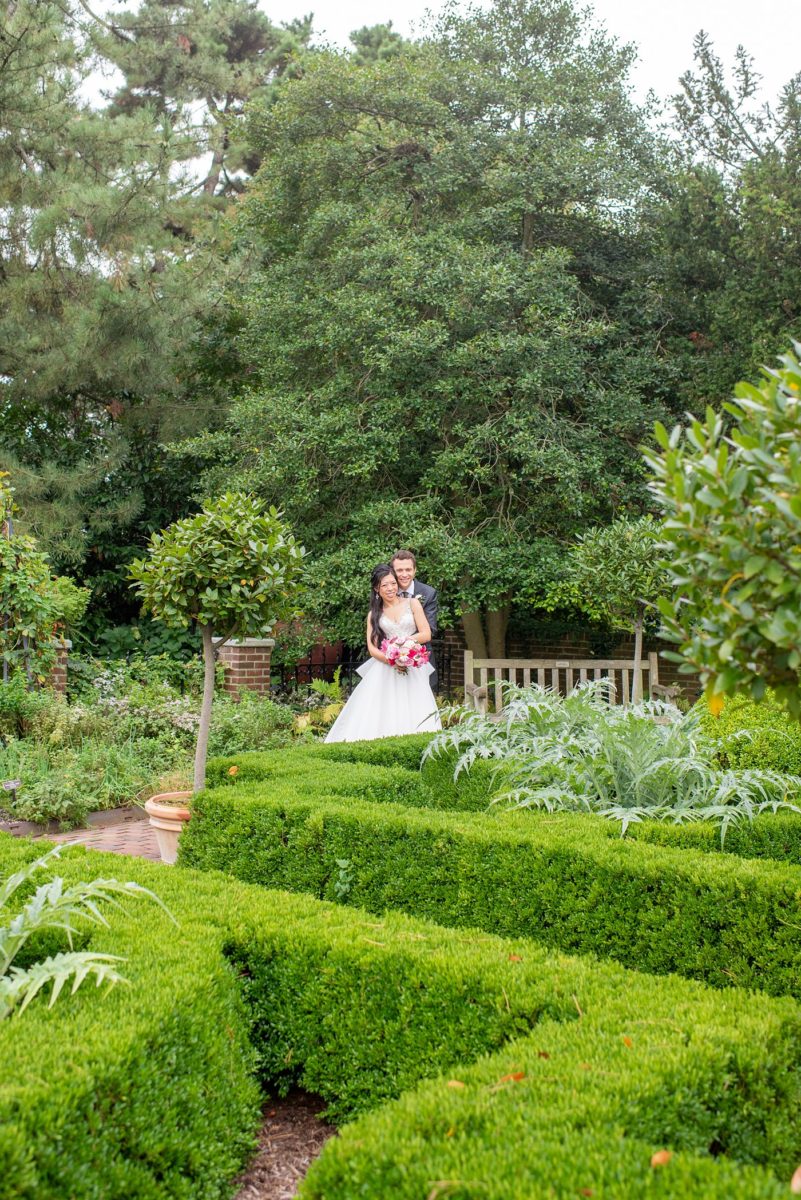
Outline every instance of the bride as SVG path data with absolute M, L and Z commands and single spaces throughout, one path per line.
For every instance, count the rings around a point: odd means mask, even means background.
M 429 664 L 399 670 L 391 666 L 381 648 L 383 639 L 413 640 L 423 645 L 431 640 L 431 629 L 420 601 L 415 597 L 405 599 L 398 596 L 398 582 L 392 567 L 381 563 L 372 573 L 370 610 L 367 617 L 367 647 L 371 657 L 358 671 L 361 680 L 326 737 L 325 742 L 368 740 L 413 733 L 438 731 L 441 726 L 429 680 L 434 668 Z

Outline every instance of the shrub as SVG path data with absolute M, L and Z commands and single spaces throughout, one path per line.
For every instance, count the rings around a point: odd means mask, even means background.
M 391 913 L 380 920 L 342 906 L 247 887 L 218 877 L 132 862 L 129 871 L 144 886 L 156 886 L 180 922 L 180 937 L 171 938 L 163 913 L 94 931 L 92 950 L 126 954 L 130 989 L 30 1012 L 24 1042 L 0 1027 L 0 1056 L 5 1084 L 0 1095 L 0 1200 L 55 1200 L 69 1194 L 92 1200 L 108 1197 L 222 1196 L 249 1143 L 258 1103 L 249 1077 L 255 1058 L 267 1083 L 299 1084 L 324 1096 L 333 1115 L 352 1116 L 406 1090 L 401 1099 L 367 1116 L 330 1143 L 302 1186 L 307 1197 L 419 1200 L 441 1180 L 470 1179 L 478 1195 L 519 1200 L 553 1189 L 564 1196 L 594 1189 L 628 1197 L 658 1188 L 659 1195 L 768 1198 L 787 1193 L 773 1173 L 787 1177 L 797 1161 L 799 1145 L 799 1016 L 795 1003 L 710 990 L 677 978 L 656 980 L 612 966 L 555 955 L 534 944 L 445 929 Z M 83 855 L 63 866 L 67 879 L 110 869 L 111 856 Z M 19 862 L 36 852 L 0 838 L 0 861 Z M 663 1145 L 674 1152 L 669 1168 L 656 1177 L 649 1157 Z M 81 1046 L 80 1072 L 71 1050 Z
M 28 691 L 25 675 L 17 671 L 7 682 L 0 681 L 0 745 L 4 738 L 12 738 L 22 736 L 28 729 L 31 722 L 42 707 L 50 702 L 51 693 Z
M 323 764 L 357 764 L 396 767 L 413 775 L 416 783 L 397 777 L 398 792 L 376 795 L 375 799 L 401 802 L 417 806 L 466 811 L 480 811 L 488 808 L 497 785 L 498 764 L 477 762 L 470 773 L 454 778 L 456 754 L 446 751 L 427 759 L 420 767 L 420 758 L 432 735 L 423 734 L 358 743 L 297 743 L 289 753 L 255 752 L 211 760 L 208 767 L 207 782 L 209 787 L 247 783 L 275 777 L 296 777 L 303 772 L 305 786 L 333 794 L 346 792 L 352 772 L 334 769 L 324 770 Z
M 186 891 L 179 911 L 169 871 L 130 860 L 125 867 L 127 877 L 160 893 L 182 922 L 177 937 L 167 915 L 155 907 L 111 917 L 111 929 L 95 928 L 83 950 L 123 956 L 129 985 L 105 995 L 94 987 L 83 995 L 63 996 L 53 1010 L 37 1004 L 26 1011 L 24 1038 L 12 1020 L 0 1027 L 0 1197 L 4 1200 L 60 1200 L 67 1195 L 87 1200 L 134 1197 L 138 1200 L 164 1200 L 175 1196 L 211 1198 L 229 1194 L 227 1186 L 253 1142 L 251 1134 L 258 1116 L 258 1096 L 253 1080 L 245 1010 L 233 974 L 220 955 L 213 914 L 195 928 Z M 67 885 L 119 871 L 120 858 L 74 852 L 60 866 Z M 0 841 L 3 865 L 19 865 L 42 851 L 3 836 Z
M 53 1006 L 68 981 L 72 981 L 72 995 L 91 976 L 98 987 L 102 982 L 109 988 L 123 979 L 114 965 L 119 960 L 118 956 L 75 950 L 72 941 L 91 923 L 109 926 L 101 910 L 103 904 L 116 904 L 114 896 L 157 899 L 152 892 L 133 882 L 123 884 L 114 879 L 97 879 L 65 886 L 62 877 L 55 877 L 37 887 L 34 893 L 14 915 L 7 911 L 11 902 L 39 872 L 50 868 L 51 861 L 61 853 L 63 847 L 57 846 L 43 856 L 0 881 L 0 920 L 8 920 L 9 924 L 0 928 L 0 1020 L 15 1013 L 19 1016 L 44 988 L 51 984 L 49 1007 Z M 38 936 L 56 930 L 69 941 L 69 951 L 61 951 L 42 959 L 21 964 L 26 945 Z
M 607 682 L 582 683 L 566 699 L 539 686 L 506 688 L 504 721 L 473 714 L 435 737 L 424 752 L 429 758 L 446 749 L 456 754 L 455 775 L 472 769 L 476 762 L 489 759 L 503 766 L 503 776 L 496 785 L 495 801 L 522 808 L 591 812 L 619 821 L 624 834 L 630 824 L 644 819 L 682 822 L 708 820 L 720 825 L 722 844 L 729 827 L 768 810 L 793 809 L 792 799 L 801 798 L 801 778 L 770 771 L 719 769 L 712 748 L 700 734 L 698 713 L 683 714 L 675 707 L 656 702 L 624 707 L 611 704 Z
M 702 731 L 715 747 L 718 758 L 726 766 L 739 769 L 754 769 L 778 771 L 791 775 L 801 775 L 801 726 L 776 699 L 770 690 L 759 703 L 744 694 L 726 700 L 716 717 L 704 702 L 698 706 Z
M 196 799 L 194 816 L 181 838 L 179 863 L 226 872 L 244 880 L 334 898 L 338 860 L 348 860 L 352 880 L 347 901 L 377 913 L 396 908 L 452 926 L 476 926 L 501 935 L 533 937 L 565 951 L 596 954 L 659 973 L 675 972 L 723 986 L 759 987 L 776 995 L 796 988 L 801 937 L 796 921 L 798 874 L 791 866 L 661 847 L 612 837 L 602 823 L 572 813 L 544 817 L 496 811 L 494 815 L 429 811 L 396 803 L 370 803 L 348 788 L 356 763 L 341 778 L 342 794 L 337 797 L 334 771 L 322 773 L 317 784 L 307 775 L 208 791 Z
M 743 381 L 735 387 L 735 397 L 718 412 L 707 406 L 704 422 L 693 420 L 688 430 L 677 426 L 670 435 L 657 423 L 656 436 L 660 449 L 645 456 L 655 476 L 652 489 L 666 513 L 662 537 L 665 565 L 675 592 L 659 601 L 665 635 L 677 643 L 682 672 L 698 672 L 716 706 L 723 697 L 748 689 L 759 700 L 769 685 L 794 716 L 801 719 L 801 579 L 797 567 L 797 546 L 801 499 L 798 494 L 801 435 L 801 365 L 795 354 L 782 355 L 776 370 L 766 370 L 759 387 Z
M 401 767 L 379 767 L 357 762 L 349 763 L 341 769 L 330 769 L 314 751 L 316 747 L 303 747 L 274 752 L 244 754 L 211 760 L 208 769 L 209 786 L 236 787 L 238 791 L 245 790 L 247 784 L 269 782 L 270 787 L 309 797 L 356 797 L 378 803 L 398 803 L 415 807 L 433 807 L 433 797 L 418 772 L 411 772 Z
M 419 735 L 414 739 L 408 737 L 361 743 L 312 743 L 297 745 L 287 752 L 253 752 L 210 761 L 208 787 L 240 785 L 268 779 L 281 779 L 292 784 L 296 796 L 348 794 L 348 772 L 319 771 L 321 763 L 398 763 L 421 781 L 423 788 L 412 787 L 401 777 L 396 781 L 397 791 L 374 789 L 371 799 L 450 811 L 488 811 L 499 816 L 491 803 L 499 785 L 498 763 L 477 759 L 468 772 L 454 773 L 459 751 L 445 750 L 425 759 L 418 773 L 414 763 L 430 742 L 432 735 Z M 801 816 L 791 811 L 763 815 L 730 827 L 722 849 L 728 854 L 801 863 Z M 678 826 L 646 820 L 629 826 L 625 837 L 668 846 L 711 852 L 721 852 L 720 830 L 709 822 L 697 822 Z M 587 825 L 598 835 L 617 839 L 618 831 L 606 821 L 586 813 L 577 829 Z
M 245 690 L 237 701 L 227 697 L 218 697 L 215 702 L 214 720 L 209 739 L 209 752 L 215 755 L 230 755 L 273 745 L 284 745 L 290 741 L 290 733 L 294 717 L 292 710 L 267 698 Z
M 75 746 L 67 747 L 61 742 L 12 741 L 0 749 L 0 779 L 18 779 L 22 782 L 14 801 L 9 793 L 3 793 L 2 806 L 18 819 L 40 822 L 57 821 L 66 826 L 80 824 L 88 812 L 128 804 L 147 793 L 159 777 L 188 763 L 186 753 L 174 741 L 155 738 L 129 739 L 118 744 L 88 739 Z

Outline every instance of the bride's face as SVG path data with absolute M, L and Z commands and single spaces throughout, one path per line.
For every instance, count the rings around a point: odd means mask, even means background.
M 381 581 L 377 590 L 380 598 L 386 604 L 392 604 L 397 597 L 398 587 L 397 581 L 393 575 L 386 575 Z

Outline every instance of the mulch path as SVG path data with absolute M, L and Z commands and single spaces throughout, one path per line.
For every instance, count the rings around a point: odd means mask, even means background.
M 295 1090 L 286 1099 L 269 1102 L 263 1113 L 264 1122 L 259 1135 L 259 1148 L 238 1183 L 240 1189 L 236 1194 L 236 1200 L 292 1200 L 311 1163 L 320 1153 L 326 1141 L 337 1132 L 335 1128 L 321 1120 L 318 1115 L 326 1105 L 321 1098 Z

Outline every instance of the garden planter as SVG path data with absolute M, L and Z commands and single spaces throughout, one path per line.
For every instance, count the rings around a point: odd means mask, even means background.
M 171 865 L 176 862 L 177 856 L 178 839 L 183 827 L 190 818 L 191 813 L 187 803 L 193 793 L 189 791 L 159 793 L 145 802 L 145 810 L 149 816 L 150 825 L 155 829 L 162 862 Z

